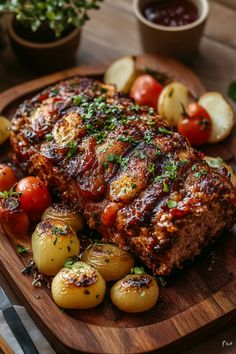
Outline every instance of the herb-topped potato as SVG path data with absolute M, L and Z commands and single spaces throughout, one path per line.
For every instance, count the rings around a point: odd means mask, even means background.
M 106 281 L 112 281 L 120 279 L 129 273 L 134 264 L 134 260 L 132 255 L 128 252 L 122 250 L 118 247 L 116 245 L 99 243 L 99 244 L 94 245 L 89 249 L 85 251 L 82 257 L 83 261 L 91 265 L 97 269 Z
M 54 300 L 57 305 L 63 308 L 72 309 L 86 309 L 94 307 L 101 303 L 104 297 L 106 288 L 106 284 L 104 280 L 97 270 L 91 266 L 83 262 L 76 262 L 69 268 L 63 268 L 55 277 L 52 282 L 51 291 L 52 289 L 52 295 Z
M 65 261 L 68 257 L 77 256 L 80 250 L 80 244 L 78 239 L 74 231 L 64 221 L 56 219 L 46 219 L 38 224 L 32 236 L 32 243 L 33 259 L 39 271 L 40 272 L 46 275 L 55 275 L 63 266 Z
M 74 231 L 78 231 L 83 229 L 84 223 L 83 215 L 76 213 L 76 211 L 72 209 L 68 206 L 64 204 L 60 203 L 54 203 L 45 210 L 43 216 L 42 215 L 42 220 L 49 218 L 55 219 L 59 219 L 67 223 Z
M 130 274 L 125 277 L 114 284 L 111 290 L 111 299 L 114 305 L 118 307 L 120 310 L 131 313 L 147 311 L 154 306 L 158 298 L 159 294 L 159 288 L 156 282 L 155 278 L 145 273 L 142 268 L 134 267 L 134 274 Z

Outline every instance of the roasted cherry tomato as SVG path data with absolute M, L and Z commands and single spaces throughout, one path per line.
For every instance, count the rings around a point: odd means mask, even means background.
M 139 105 L 145 105 L 155 108 L 153 109 L 157 109 L 157 104 L 159 96 L 163 88 L 163 86 L 156 80 L 150 75 L 146 74 L 139 76 L 134 82 L 131 88 L 130 95 L 130 97 L 134 99 Z
M 11 187 L 12 188 L 15 183 L 16 183 L 17 179 L 16 175 L 13 169 L 5 164 L 0 164 L 0 192 L 8 191 Z
M 28 233 L 30 224 L 29 219 L 27 215 L 23 210 L 20 204 L 18 197 L 7 197 L 0 199 L 0 219 L 1 225 L 7 235 L 15 240 L 23 240 Z
M 210 117 L 206 110 L 197 103 L 191 103 L 188 107 L 187 112 L 184 112 L 183 118 L 179 122 L 177 127 L 179 132 L 184 136 L 189 139 L 191 144 L 197 146 L 201 145 L 207 142 L 211 134 L 212 122 Z
M 38 178 L 33 176 L 29 176 L 24 178 L 19 181 L 16 187 L 16 192 L 20 192 L 20 202 L 24 211 L 29 215 L 30 219 L 34 220 L 39 218 L 44 211 L 51 203 L 52 199 L 48 190 L 44 183 Z

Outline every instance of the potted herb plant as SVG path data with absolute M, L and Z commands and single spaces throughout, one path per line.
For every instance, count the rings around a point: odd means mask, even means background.
M 12 46 L 21 59 L 28 65 L 42 71 L 47 71 L 56 70 L 68 66 L 72 63 L 79 44 L 81 29 L 85 22 L 89 19 L 88 15 L 88 11 L 92 9 L 99 9 L 99 3 L 104 0 L 46 0 L 42 1 L 32 0 L 8 0 L 6 1 L 0 1 L 0 14 L 8 14 L 7 19 L 7 27 Z

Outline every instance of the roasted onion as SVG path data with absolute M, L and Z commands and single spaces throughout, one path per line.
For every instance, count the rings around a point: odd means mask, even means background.
M 131 313 L 147 311 L 154 306 L 158 298 L 159 294 L 159 289 L 155 279 L 149 275 L 144 273 L 145 274 L 132 274 L 128 275 L 114 284 L 111 290 L 111 299 L 114 305 L 118 307 L 120 310 Z
M 122 250 L 115 245 L 111 244 L 101 243 L 94 245 L 89 249 L 85 250 L 82 256 L 82 261 L 86 262 L 96 268 L 105 280 L 108 281 L 116 280 L 120 279 L 129 273 L 134 264 L 134 260 L 132 255 L 128 252 Z
M 70 226 L 65 223 L 64 221 L 56 219 L 46 219 L 38 224 L 32 236 L 32 243 L 33 259 L 39 271 L 40 272 L 46 275 L 55 275 L 59 270 L 63 268 L 64 263 L 67 258 L 74 256 L 78 256 L 80 249 L 80 243 L 75 233 Z
M 71 208 L 64 204 L 60 203 L 55 203 L 48 207 L 45 211 L 42 217 L 42 219 L 52 218 L 53 219 L 58 219 L 62 220 L 66 223 L 71 226 L 72 229 L 76 231 L 81 230 L 82 230 L 84 225 L 84 221 L 83 216 L 75 211 Z
M 105 295 L 106 285 L 104 280 L 97 270 L 91 266 L 83 262 L 76 262 L 69 268 L 63 268 L 55 277 L 52 282 L 51 291 L 52 289 L 52 295 L 54 300 L 57 305 L 63 308 L 74 309 L 86 309 L 94 307 L 101 303 Z

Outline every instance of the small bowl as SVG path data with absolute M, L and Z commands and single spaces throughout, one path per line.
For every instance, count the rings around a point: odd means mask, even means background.
M 187 59 L 193 56 L 197 52 L 209 12 L 208 0 L 191 0 L 197 7 L 199 11 L 199 16 L 197 20 L 189 24 L 181 26 L 172 27 L 155 24 L 147 20 L 143 15 L 143 11 L 146 5 L 150 3 L 150 0 L 133 0 L 133 8 L 138 21 L 139 30 L 144 51 L 150 53 L 155 53 L 174 57 L 178 59 Z

